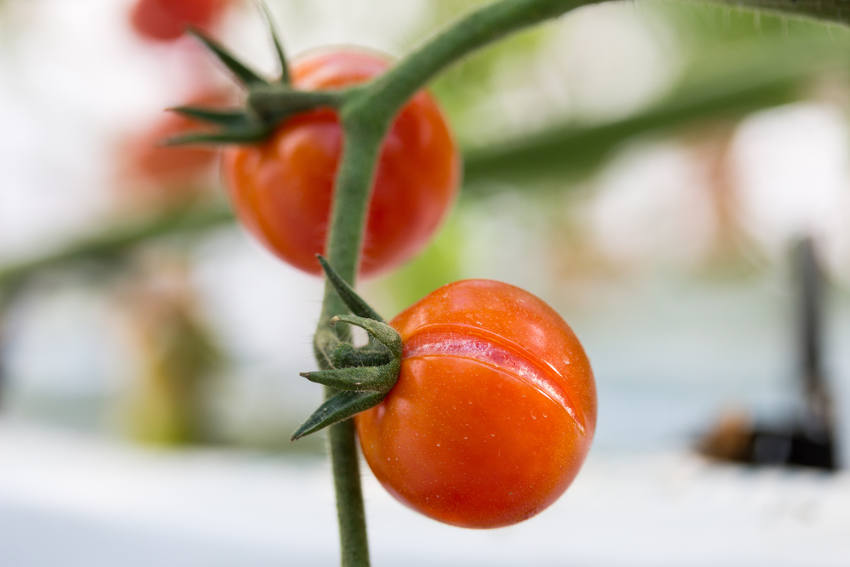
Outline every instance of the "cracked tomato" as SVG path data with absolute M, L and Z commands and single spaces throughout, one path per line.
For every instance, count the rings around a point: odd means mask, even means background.
M 404 349 L 399 379 L 382 403 L 354 417 L 362 450 L 375 476 L 398 500 L 432 518 L 462 527 L 487 528 L 509 525 L 531 517 L 555 501 L 573 481 L 589 449 L 596 424 L 596 396 L 593 375 L 585 352 L 571 329 L 555 311 L 534 295 L 508 284 L 487 280 L 465 280 L 439 288 L 397 316 L 391 323 L 403 339 Z

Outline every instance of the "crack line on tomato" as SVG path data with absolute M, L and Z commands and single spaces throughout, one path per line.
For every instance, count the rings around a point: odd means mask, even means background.
M 582 434 L 586 434 L 582 416 L 579 416 L 567 392 L 552 382 L 552 374 L 563 380 L 568 380 L 559 371 L 546 362 L 535 363 L 521 348 L 511 344 L 503 346 L 492 339 L 481 335 L 480 329 L 459 325 L 449 325 L 437 330 L 431 329 L 421 330 L 406 341 L 403 353 L 403 360 L 418 357 L 455 356 L 473 360 L 501 370 L 531 384 L 539 391 L 561 406 L 574 421 Z M 550 371 L 540 367 L 545 364 Z

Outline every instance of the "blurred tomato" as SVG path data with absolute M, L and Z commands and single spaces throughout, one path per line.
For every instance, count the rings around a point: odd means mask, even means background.
M 171 41 L 181 36 L 187 27 L 192 26 L 206 30 L 215 24 L 221 17 L 231 0 L 138 0 L 131 13 L 131 24 L 138 34 L 146 38 L 159 41 Z
M 170 112 L 151 124 L 149 128 L 128 138 L 121 147 L 119 187 L 132 188 L 134 201 L 155 201 L 159 204 L 180 202 L 196 197 L 198 193 L 212 178 L 217 155 L 216 148 L 199 146 L 164 146 L 163 142 L 172 137 L 192 131 L 203 130 L 206 126 L 195 120 Z M 218 90 L 208 92 L 192 98 L 186 103 L 195 106 L 221 106 L 234 100 L 229 91 Z

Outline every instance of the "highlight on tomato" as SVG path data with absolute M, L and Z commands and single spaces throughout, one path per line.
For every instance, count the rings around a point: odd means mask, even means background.
M 208 29 L 217 23 L 232 0 L 137 0 L 131 11 L 130 18 L 131 25 L 139 35 L 148 39 L 159 41 L 172 41 L 182 36 L 186 29 L 191 26 L 203 29 Z
M 314 274 L 322 273 L 315 254 L 324 252 L 335 176 L 341 156 L 343 135 L 336 110 L 319 108 L 289 117 L 264 143 L 228 148 L 223 155 L 223 173 L 237 214 L 245 226 L 278 257 L 301 270 Z M 367 276 L 389 270 L 410 258 L 424 246 L 440 224 L 456 194 L 460 176 L 459 155 L 446 121 L 434 99 L 424 91 L 415 95 L 400 112 L 391 127 L 383 144 L 377 167 L 365 230 L 360 273 Z M 336 89 L 364 82 L 382 73 L 389 66 L 386 58 L 370 52 L 338 49 L 315 52 L 294 62 L 292 73 L 294 86 L 306 90 Z
M 519 288 L 492 280 L 466 280 L 442 286 L 397 316 L 391 323 L 403 340 L 403 355 L 398 382 L 380 404 L 354 417 L 363 454 L 379 482 L 402 503 L 436 520 L 463 527 L 488 528 L 510 525 L 535 515 L 554 502 L 574 480 L 589 450 L 596 424 L 596 394 L 592 370 L 582 346 L 567 323 L 542 300 Z

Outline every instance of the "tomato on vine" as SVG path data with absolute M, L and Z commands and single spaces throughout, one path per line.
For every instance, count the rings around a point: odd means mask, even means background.
M 247 228 L 281 259 L 302 270 L 315 274 L 322 272 L 314 256 L 324 251 L 335 177 L 342 151 L 343 133 L 336 110 L 328 108 L 319 108 L 292 116 L 283 122 L 268 139 L 258 145 L 243 145 L 225 150 L 223 160 L 223 172 L 237 214 Z M 384 141 L 376 171 L 365 230 L 360 273 L 368 275 L 388 270 L 410 258 L 428 241 L 447 211 L 459 184 L 459 155 L 444 117 L 433 98 L 425 92 L 418 92 L 397 115 Z M 314 53 L 296 62 L 292 71 L 294 86 L 304 90 L 336 89 L 367 81 L 383 72 L 389 65 L 384 58 L 372 53 L 347 49 Z
M 138 34 L 146 38 L 159 41 L 171 41 L 180 37 L 189 26 L 205 29 L 214 25 L 222 15 L 231 0 L 138 0 L 132 10 L 130 17 L 131 24 Z
M 403 348 L 399 378 L 382 402 L 355 417 L 362 451 L 377 479 L 400 501 L 432 518 L 457 526 L 486 528 L 509 525 L 533 516 L 555 501 L 574 479 L 589 449 L 596 423 L 596 395 L 593 375 L 585 352 L 571 329 L 555 311 L 534 295 L 511 285 L 489 280 L 466 280 L 443 286 L 400 314 L 390 324 L 401 336 Z

